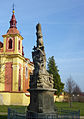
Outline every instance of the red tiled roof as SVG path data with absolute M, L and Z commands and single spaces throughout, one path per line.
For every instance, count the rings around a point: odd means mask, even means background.
M 25 58 L 25 60 L 30 60 L 27 58 Z
M 31 64 L 35 64 L 34 63 L 30 61 Z
M 6 35 L 11 34 L 20 34 L 18 30 L 16 29 L 18 28 L 9 28 L 9 30 L 8 30 Z

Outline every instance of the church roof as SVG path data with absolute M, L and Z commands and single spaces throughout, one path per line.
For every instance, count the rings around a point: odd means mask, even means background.
M 14 8 L 13 7 L 12 16 L 10 22 L 10 27 L 7 32 L 6 35 L 13 34 L 19 34 L 20 36 L 20 34 L 16 26 L 17 22 L 15 16 L 14 12 L 15 13 Z
M 6 35 L 11 34 L 20 34 L 17 28 L 9 28 L 9 30 L 8 30 Z
M 15 16 L 14 12 L 15 13 L 14 8 L 13 7 L 12 16 L 10 22 L 10 26 L 6 34 L 1 36 L 4 37 L 8 35 L 17 35 L 21 36 L 22 40 L 23 40 L 23 37 L 20 35 L 20 33 L 16 26 L 17 22 Z M 24 56 L 24 53 L 23 54 Z

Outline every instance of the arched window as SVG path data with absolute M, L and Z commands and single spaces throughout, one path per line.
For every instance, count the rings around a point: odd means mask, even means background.
M 28 78 L 28 68 L 26 66 L 26 78 Z
M 12 39 L 9 39 L 9 49 L 12 49 Z
M 19 69 L 19 79 L 18 86 L 18 90 L 21 91 L 21 69 Z
M 19 51 L 20 49 L 20 41 L 19 39 L 18 46 Z

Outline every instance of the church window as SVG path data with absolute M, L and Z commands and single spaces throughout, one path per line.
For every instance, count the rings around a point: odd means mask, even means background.
M 26 66 L 26 78 L 28 78 L 28 68 Z
M 18 90 L 21 91 L 21 69 L 19 69 L 19 80 L 18 85 L 19 83 L 18 87 Z
M 18 46 L 19 51 L 20 49 L 20 41 L 19 39 Z
M 9 49 L 12 49 L 12 39 L 9 39 Z

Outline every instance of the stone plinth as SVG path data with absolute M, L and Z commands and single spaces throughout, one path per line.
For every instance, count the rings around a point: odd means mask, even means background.
M 26 115 L 27 119 L 58 119 L 58 116 L 55 111 L 55 113 L 40 113 L 32 112 L 28 111 L 27 113 L 27 117 Z
M 42 113 L 46 113 L 44 112 L 49 113 L 53 113 L 54 111 L 54 92 L 57 90 L 53 89 L 49 89 L 35 88 L 36 89 L 31 89 L 27 90 L 30 92 L 30 104 L 28 109 L 35 112 Z
M 26 117 L 28 117 L 25 119 L 41 119 L 39 118 L 44 119 L 50 118 L 48 119 L 53 119 L 57 118 L 57 115 L 54 109 L 54 92 L 57 90 L 53 89 L 48 89 L 44 88 L 46 89 L 38 88 L 33 88 L 35 89 L 31 89 L 27 90 L 30 92 L 30 105 L 29 105 Z

